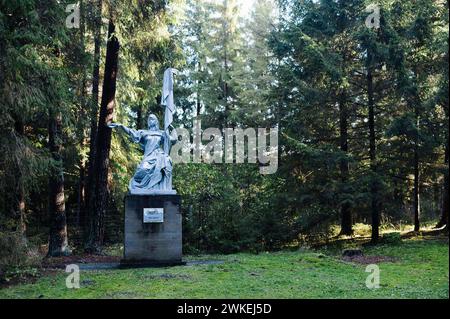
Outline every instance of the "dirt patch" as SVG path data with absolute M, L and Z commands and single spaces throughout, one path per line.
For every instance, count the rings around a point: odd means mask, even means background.
M 346 256 L 341 259 L 345 260 L 343 261 L 356 263 L 368 265 L 369 264 L 376 264 L 384 262 L 397 262 L 400 260 L 398 259 L 393 257 L 385 256 L 368 256 L 359 255 L 355 256 Z
M 44 259 L 42 266 L 45 268 L 64 268 L 70 264 L 97 264 L 116 263 L 120 262 L 121 257 L 117 256 L 90 255 L 86 254 L 87 255 L 77 255 L 60 257 L 56 257 L 48 258 Z

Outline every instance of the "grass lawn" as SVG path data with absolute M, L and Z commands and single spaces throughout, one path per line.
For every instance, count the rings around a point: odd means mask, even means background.
M 371 290 L 366 287 L 365 282 L 368 275 L 365 271 L 366 264 L 343 261 L 336 250 L 310 250 L 288 251 L 272 253 L 194 256 L 186 256 L 186 260 L 224 260 L 222 264 L 199 265 L 158 268 L 120 270 L 85 270 L 80 273 L 81 289 L 67 289 L 65 283 L 66 273 L 62 270 L 39 278 L 35 283 L 21 284 L 0 290 L 0 298 L 391 298 L 449 298 L 449 248 L 447 239 L 416 239 L 406 239 L 401 244 L 362 248 L 366 257 L 375 256 L 391 257 L 378 263 L 380 270 L 380 288 Z

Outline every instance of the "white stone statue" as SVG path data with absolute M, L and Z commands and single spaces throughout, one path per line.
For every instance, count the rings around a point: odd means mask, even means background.
M 129 189 L 130 193 L 136 195 L 159 194 L 176 194 L 172 187 L 172 161 L 169 155 L 171 147 L 177 142 L 178 138 L 177 132 L 171 124 L 173 120 L 173 114 L 175 110 L 173 95 L 173 75 L 177 71 L 169 67 L 164 74 L 162 97 L 161 103 L 165 108 L 165 113 L 164 130 L 159 130 L 159 123 L 157 117 L 152 113 L 148 119 L 148 130 L 135 130 L 118 123 L 109 124 L 108 127 L 113 128 L 120 128 L 131 137 L 134 142 L 140 144 L 144 151 L 144 156 L 129 184 Z

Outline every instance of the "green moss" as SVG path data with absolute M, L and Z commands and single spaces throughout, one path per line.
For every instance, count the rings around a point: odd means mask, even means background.
M 67 289 L 65 283 L 66 274 L 63 270 L 54 275 L 43 277 L 33 284 L 20 285 L 0 290 L 0 298 L 448 298 L 449 272 L 448 241 L 440 240 L 404 240 L 402 245 L 383 245 L 364 248 L 364 256 L 385 256 L 395 258 L 396 262 L 382 262 L 378 264 L 380 268 L 380 289 L 369 290 L 365 285 L 366 276 L 365 265 L 341 261 L 338 255 L 331 256 L 325 251 L 317 252 L 305 250 L 294 252 L 278 252 L 274 253 L 221 255 L 188 257 L 189 260 L 214 259 L 224 260 L 223 264 L 182 266 L 166 268 L 92 271 L 81 271 L 81 289 Z

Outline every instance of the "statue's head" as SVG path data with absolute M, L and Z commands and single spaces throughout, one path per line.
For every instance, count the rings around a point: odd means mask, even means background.
M 150 114 L 148 118 L 148 129 L 151 130 L 159 130 L 159 122 L 157 118 L 154 114 Z

